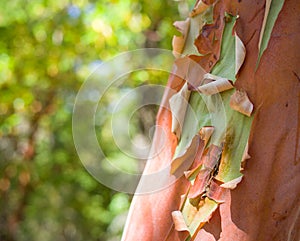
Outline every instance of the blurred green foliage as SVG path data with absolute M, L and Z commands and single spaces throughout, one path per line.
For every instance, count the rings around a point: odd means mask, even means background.
M 131 196 L 111 190 L 94 180 L 83 167 L 78 157 L 73 143 L 71 126 L 73 105 L 76 94 L 82 83 L 98 63 L 124 51 L 147 47 L 171 48 L 171 39 L 176 30 L 171 26 L 174 21 L 180 19 L 179 13 L 184 15 L 186 10 L 185 2 L 150 0 L 101 0 L 97 1 L 77 0 L 10 0 L 0 2 L 0 241 L 69 240 L 119 240 L 130 201 Z M 141 72 L 133 74 L 130 88 L 141 84 L 149 79 L 148 73 Z M 112 139 L 107 138 L 104 146 L 105 152 L 118 159 L 118 148 L 111 148 Z M 165 83 L 167 75 L 154 74 L 151 81 Z M 105 131 L 105 118 L 104 123 L 100 134 Z M 128 163 L 124 168 L 130 169 L 132 164 Z

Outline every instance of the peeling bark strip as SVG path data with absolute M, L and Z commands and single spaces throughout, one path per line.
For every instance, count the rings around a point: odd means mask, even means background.
M 180 142 L 173 134 L 176 151 L 149 164 L 159 167 L 161 162 L 176 160 L 172 155 L 185 152 L 190 146 L 195 135 L 199 135 L 199 146 L 188 154 L 194 158 L 181 159 L 180 166 L 187 165 L 183 169 L 177 168 L 178 175 L 185 174 L 179 181 L 184 184 L 161 194 L 153 194 L 141 200 L 138 205 L 134 203 L 137 219 L 132 219 L 132 235 L 123 240 L 130 241 L 140 237 L 145 241 L 223 240 L 228 241 L 254 240 L 262 241 L 271 239 L 275 241 L 288 240 L 300 240 L 299 226 L 299 200 L 300 190 L 298 145 L 299 123 L 297 109 L 299 109 L 299 81 L 293 74 L 299 67 L 299 48 L 300 34 L 294 30 L 298 28 L 300 6 L 296 0 L 286 1 L 284 5 L 282 0 L 272 0 L 265 25 L 264 35 L 260 42 L 257 30 L 263 23 L 263 10 L 267 11 L 263 1 L 234 1 L 220 0 L 215 2 L 207 0 L 198 0 L 196 6 L 212 5 L 196 16 L 191 18 L 192 23 L 197 18 L 201 18 L 209 8 L 213 7 L 213 23 L 209 25 L 199 21 L 200 30 L 194 27 L 190 29 L 183 51 L 184 55 L 195 61 L 209 73 L 203 79 L 203 74 L 192 74 L 188 80 L 193 86 L 198 87 L 216 80 L 218 76 L 232 81 L 239 90 L 231 89 L 209 96 L 193 91 L 189 99 L 189 104 L 197 114 L 198 123 L 191 116 L 191 111 L 187 110 Z M 214 146 L 220 148 L 220 157 L 211 162 L 207 159 Z M 259 67 L 255 73 L 255 63 L 259 55 L 258 63 L 271 37 L 272 50 L 266 51 Z M 199 130 L 205 127 L 215 128 L 212 134 L 207 141 Z M 278 36 L 285 34 L 291 38 L 272 38 L 271 32 L 282 7 L 274 33 Z M 245 160 L 249 158 L 248 149 L 248 141 L 252 158 L 251 165 L 245 166 Z M 251 115 L 254 108 L 247 95 L 256 106 L 255 116 Z M 186 73 L 186 66 L 178 64 L 178 68 Z M 221 98 L 222 105 L 216 105 L 216 96 Z M 243 51 L 242 41 L 246 42 L 247 53 Z M 223 108 L 226 114 L 224 118 L 218 111 Z M 190 44 L 194 42 L 199 53 L 192 52 L 196 49 Z M 171 128 L 171 118 L 165 124 Z M 272 82 L 272 91 L 266 91 L 270 86 Z M 262 44 L 257 51 L 258 41 Z M 239 13 L 239 21 L 235 22 Z M 214 122 L 209 118 L 215 117 Z M 199 54 L 206 52 L 205 56 Z M 207 106 L 217 107 L 211 109 Z M 138 231 L 140 236 L 135 235 Z
M 183 172 L 185 176 L 190 182 L 190 188 L 187 190 L 185 202 L 180 204 L 178 207 L 185 221 L 183 231 L 189 231 L 193 241 L 197 233 L 210 218 L 212 214 L 219 204 L 225 202 L 230 190 L 235 188 L 241 182 L 243 175 L 240 173 L 241 165 L 244 159 L 244 153 L 249 135 L 251 120 L 246 120 L 244 116 L 236 114 L 235 109 L 249 116 L 253 109 L 253 105 L 249 100 L 246 93 L 242 91 L 237 91 L 233 92 L 234 85 L 229 79 L 234 81 L 240 69 L 244 62 L 246 55 L 245 47 L 238 35 L 234 30 L 237 17 L 232 16 L 225 13 L 225 9 L 220 2 L 215 7 L 214 12 L 219 11 L 218 16 L 213 24 L 204 25 L 200 34 L 195 43 L 200 54 L 204 54 L 209 55 L 213 53 L 220 58 L 210 72 L 199 76 L 192 74 L 188 77 L 189 87 L 192 91 L 191 98 L 199 98 L 199 92 L 204 99 L 199 99 L 196 106 L 193 106 L 193 101 L 190 99 L 192 107 L 197 108 L 200 102 L 209 106 L 214 106 L 214 111 L 219 112 L 219 108 L 225 108 L 226 119 L 217 121 L 210 129 L 203 128 L 200 137 L 207 147 L 200 152 L 191 147 L 196 138 L 194 137 L 183 155 L 173 161 L 172 167 L 176 166 L 177 172 Z M 218 93 L 221 97 L 222 103 L 217 107 L 213 95 Z M 209 134 L 209 141 L 202 139 L 206 130 Z M 185 145 L 180 142 L 177 148 L 179 153 Z M 248 124 L 244 126 L 235 123 L 243 122 L 244 118 Z M 201 56 L 197 57 L 193 56 L 192 59 L 197 61 Z M 216 32 L 220 38 L 215 42 Z M 181 134 L 191 136 L 194 132 Z M 192 151 L 197 153 L 190 159 Z M 211 115 L 209 111 L 208 113 L 200 113 L 203 115 Z M 185 168 L 178 169 L 179 166 L 184 166 Z M 204 215 L 201 220 L 198 215 Z M 193 72 L 190 65 L 189 72 Z M 198 125 L 201 124 L 201 118 Z M 188 112 L 186 117 L 189 118 Z M 185 123 L 189 122 L 188 118 Z M 223 19 L 219 17 L 223 15 Z M 176 231 L 180 231 L 179 227 Z M 226 124 L 224 128 L 224 121 Z
M 202 66 L 205 70 L 209 72 L 217 62 L 220 58 L 221 46 L 221 41 L 224 30 L 225 22 L 225 13 L 224 6 L 221 1 L 217 1 L 216 3 L 212 5 L 213 9 L 212 14 L 213 12 L 213 22 L 205 25 L 201 28 L 195 39 L 193 40 L 196 47 L 201 56 L 195 54 L 192 58 Z M 202 16 L 204 16 L 205 12 L 201 12 Z M 199 1 L 199 5 L 200 3 L 203 1 Z
M 265 12 L 263 22 L 261 28 L 261 29 L 258 45 L 258 49 L 262 48 L 261 47 L 261 45 L 265 29 L 268 17 L 269 12 L 271 5 L 272 0 L 266 0 L 265 5 Z
M 258 41 L 258 46 L 259 52 L 257 60 L 256 69 L 257 69 L 261 58 L 264 52 L 267 48 L 271 35 L 274 26 L 278 16 L 282 8 L 285 1 L 283 0 L 266 0 L 265 9 L 265 13 L 263 21 L 261 28 L 259 42 Z
M 201 201 L 195 206 L 191 204 L 191 203 L 187 201 L 182 211 L 182 214 L 185 220 L 190 234 L 191 240 L 194 240 L 196 236 L 198 231 L 202 228 L 205 223 L 209 221 L 214 212 L 218 207 L 218 203 L 214 202 L 216 201 L 206 198 L 205 199 Z
M 176 21 L 174 24 L 174 25 L 178 31 L 183 35 L 181 36 L 173 36 L 172 45 L 173 49 L 173 53 L 175 57 L 179 57 L 183 50 L 185 45 L 186 40 L 190 26 L 190 19 L 188 18 L 184 21 Z
M 244 45 L 240 38 L 238 36 L 236 32 L 235 33 L 235 60 L 235 75 L 237 75 L 240 69 L 244 62 L 244 60 L 246 56 L 246 50 Z
M 232 189 L 236 188 L 236 187 L 242 180 L 243 176 L 241 176 L 237 178 L 225 183 L 221 185 L 220 186 L 224 188 Z
M 231 82 L 228 79 L 224 78 L 218 78 L 216 80 L 206 84 L 199 86 L 196 90 L 206 95 L 211 95 L 225 91 L 233 88 L 233 86 Z
M 198 0 L 193 9 L 190 13 L 190 17 L 194 17 L 199 14 L 203 13 L 209 6 L 210 5 L 205 4 L 202 0 Z
M 188 106 L 188 102 L 190 95 L 190 90 L 189 92 L 187 82 L 181 89 L 180 91 L 171 97 L 169 101 L 170 107 L 172 114 L 172 132 L 177 136 L 178 140 L 180 140 L 181 132 L 187 107 Z
M 205 147 L 208 142 L 213 133 L 215 128 L 211 126 L 205 126 L 201 128 L 199 132 L 200 136 L 201 139 L 205 141 Z
M 246 92 L 242 90 L 238 90 L 231 96 L 230 101 L 230 106 L 232 109 L 237 111 L 241 113 L 250 117 L 253 110 L 253 105 L 249 99 Z
M 183 215 L 182 215 L 181 211 L 173 211 L 172 213 L 172 217 L 174 222 L 175 228 L 175 230 L 180 231 L 189 231 L 184 219 Z
M 196 153 L 200 144 L 200 135 L 195 135 L 194 137 L 183 154 L 182 154 L 178 157 L 172 162 L 171 167 L 170 173 L 175 175 L 175 172 L 182 172 L 182 173 L 191 166 L 193 162 L 196 155 Z

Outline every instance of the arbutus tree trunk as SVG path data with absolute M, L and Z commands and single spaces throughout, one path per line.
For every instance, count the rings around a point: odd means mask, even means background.
M 235 241 L 263 241 L 267 240 L 280 241 L 293 241 L 300 240 L 300 164 L 299 142 L 300 44 L 299 24 L 300 2 L 296 0 L 278 1 L 226 0 L 212 1 L 197 1 L 188 19 L 174 24 L 183 35 L 173 38 L 173 51 L 177 58 L 174 65 L 174 71 L 169 77 L 168 86 L 180 94 L 171 95 L 167 89 L 157 117 L 157 123 L 164 131 L 166 138 L 163 151 L 149 160 L 143 174 L 156 172 L 169 165 L 170 175 L 181 174 L 175 183 L 159 191 L 143 195 L 135 195 L 131 206 L 122 240 L 165 241 L 187 240 L 210 241 L 216 240 Z M 225 119 L 213 123 L 202 117 L 208 114 L 219 117 L 219 112 L 204 106 L 215 104 L 216 96 L 220 97 L 225 110 Z M 152 153 L 160 147 L 162 131 L 156 131 L 153 141 Z M 195 62 L 211 75 L 193 75 L 193 66 Z M 182 96 L 189 101 L 189 105 L 197 114 L 197 123 L 193 123 L 192 112 L 183 105 Z M 183 122 L 176 125 L 175 112 L 184 114 Z M 178 72 L 185 73 L 183 78 Z M 227 124 L 222 129 L 222 122 Z M 140 186 L 144 185 L 142 177 Z

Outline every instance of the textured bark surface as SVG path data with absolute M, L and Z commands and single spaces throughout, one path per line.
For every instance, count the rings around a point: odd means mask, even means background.
M 300 148 L 299 144 L 300 92 L 300 28 L 300 2 L 296 0 L 286 0 L 274 27 L 268 47 L 262 57 L 257 72 L 255 68 L 258 54 L 258 45 L 260 30 L 264 14 L 264 1 L 241 0 L 239 1 L 224 1 L 227 8 L 236 10 L 240 17 L 237 22 L 236 29 L 237 33 L 245 45 L 247 54 L 245 62 L 240 71 L 236 83 L 236 88 L 245 90 L 254 105 L 254 117 L 249 142 L 249 153 L 251 157 L 246 163 L 243 180 L 235 189 L 227 194 L 225 203 L 221 204 L 208 223 L 198 233 L 196 240 L 201 241 L 212 241 L 216 240 L 231 241 L 263 241 L 267 240 L 280 241 L 300 241 Z M 173 228 L 171 212 L 177 209 L 180 201 L 180 194 L 184 193 L 188 184 L 182 177 L 175 184 L 160 192 L 144 196 L 138 196 L 134 198 L 124 234 L 122 239 L 127 241 L 136 240 L 150 241 L 183 240 Z M 167 131 L 169 138 L 167 145 L 169 150 L 147 164 L 146 172 L 158 170 L 164 165 L 171 162 L 177 142 L 174 134 L 170 133 L 171 113 L 164 109 L 158 114 L 158 123 L 163 125 Z M 181 86 L 180 80 L 173 81 L 171 75 L 170 80 L 174 86 Z M 159 143 L 159 135 L 154 140 L 154 149 Z
M 244 179 L 227 199 L 231 202 L 226 202 L 220 206 L 221 223 L 206 225 L 221 230 L 220 240 L 300 240 L 300 172 L 299 131 L 300 71 L 300 45 L 299 22 L 300 2 L 295 0 L 286 0 L 273 30 L 269 45 L 262 58 L 257 73 L 254 72 L 258 52 L 257 48 L 260 26 L 264 13 L 263 8 L 265 4 L 261 1 L 242 1 L 239 8 L 240 20 L 237 25 L 237 32 L 245 44 L 247 52 L 246 61 L 236 82 L 237 88 L 242 88 L 248 93 L 256 108 L 249 141 L 249 153 L 251 157 L 247 162 L 244 172 Z

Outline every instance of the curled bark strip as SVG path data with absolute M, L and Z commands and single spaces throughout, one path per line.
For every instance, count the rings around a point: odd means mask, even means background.
M 235 189 L 238 184 L 242 181 L 243 176 L 241 176 L 239 177 L 234 179 L 221 185 L 220 186 L 227 189 Z
M 237 75 L 239 71 L 239 70 L 243 64 L 245 59 L 246 54 L 246 50 L 244 45 L 240 38 L 238 36 L 236 32 L 235 33 L 235 75 Z
M 183 35 L 181 36 L 173 36 L 172 42 L 173 52 L 173 53 L 176 58 L 180 57 L 180 55 L 182 52 L 184 48 L 186 39 L 188 35 L 190 24 L 190 18 L 185 19 L 187 20 L 181 21 L 176 21 L 174 24 L 174 25 L 178 31 Z
M 185 19 L 187 20 L 181 21 L 175 21 L 173 25 L 183 36 L 187 36 L 189 30 L 190 22 L 190 18 Z
M 183 216 L 181 212 L 182 211 L 173 211 L 172 214 L 173 221 L 175 226 L 175 230 L 180 231 L 178 232 L 185 231 L 189 232 L 189 230 L 187 226 Z
M 250 117 L 253 110 L 253 105 L 249 99 L 246 92 L 242 90 L 238 90 L 231 96 L 230 101 L 230 106 L 232 109 L 237 111 L 241 113 Z
M 202 0 L 198 0 L 193 9 L 190 13 L 190 17 L 194 17 L 204 12 L 209 6 L 209 5 L 204 3 Z
M 178 36 L 174 35 L 172 41 L 172 47 L 173 51 L 172 51 L 174 56 L 177 58 L 179 57 L 183 50 L 185 43 L 185 38 L 182 36 Z
M 184 85 L 181 91 L 173 96 L 172 97 L 169 102 L 170 104 L 172 115 L 172 131 L 177 137 L 179 141 L 181 134 L 181 128 L 183 124 L 184 116 L 186 111 L 188 100 L 190 94 L 188 90 L 187 89 L 186 85 Z
M 202 140 L 204 140 L 205 144 L 205 146 L 208 142 L 210 138 L 213 133 L 215 128 L 212 126 L 205 126 L 201 128 L 199 133 Z
M 205 81 L 210 82 L 221 78 L 221 77 L 214 75 L 210 73 L 207 73 L 203 75 L 203 81 L 207 80 Z
M 187 83 L 185 84 L 184 84 L 180 91 L 171 97 L 169 101 L 170 107 L 172 114 L 172 131 L 177 137 L 179 141 L 181 135 L 181 131 L 183 124 L 186 111 L 188 105 L 188 101 L 191 93 L 188 89 L 188 87 Z
M 197 91 L 206 95 L 211 95 L 225 91 L 233 88 L 233 86 L 231 82 L 228 79 L 224 78 L 220 78 L 215 81 L 213 81 L 209 83 L 202 85 L 197 88 Z
M 197 91 L 197 87 L 207 84 L 216 80 L 221 79 L 221 77 L 208 73 L 199 73 L 195 78 L 195 75 L 190 75 L 190 77 L 188 79 L 189 86 L 189 90 L 193 91 Z
M 184 172 L 186 170 L 192 165 L 192 163 L 194 160 L 197 150 L 199 146 L 200 140 L 200 135 L 196 134 L 198 135 L 195 135 L 191 142 L 188 146 L 184 153 L 175 159 L 173 161 L 171 164 L 171 174 L 178 175 L 180 175 L 181 176 Z

